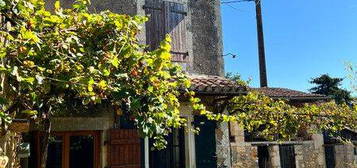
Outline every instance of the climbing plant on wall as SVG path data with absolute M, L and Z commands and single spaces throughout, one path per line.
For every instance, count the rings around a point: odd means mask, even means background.
M 155 51 L 145 51 L 146 46 L 139 44 L 137 36 L 140 31 L 140 26 L 148 19 L 145 17 L 121 15 L 106 11 L 98 13 L 89 13 L 87 6 L 91 3 L 87 0 L 77 0 L 71 9 L 62 9 L 59 2 L 54 3 L 54 11 L 50 12 L 45 9 L 43 0 L 0 0 L 0 52 L 1 92 L 0 101 L 1 107 L 0 116 L 3 126 L 12 121 L 9 117 L 26 117 L 31 118 L 43 126 L 46 131 L 42 151 L 43 155 L 41 167 L 45 167 L 49 133 L 51 128 L 50 117 L 62 109 L 63 105 L 72 102 L 80 102 L 81 106 L 86 107 L 96 104 L 107 103 L 118 113 L 129 115 L 133 118 L 141 135 L 150 137 L 155 140 L 155 147 L 163 148 L 166 143 L 164 136 L 168 134 L 172 127 L 180 127 L 185 125 L 185 120 L 180 117 L 179 106 L 180 108 L 179 96 L 183 96 L 191 102 L 192 108 L 202 115 L 206 115 L 208 119 L 220 121 L 229 121 L 236 120 L 247 130 L 258 128 L 263 136 L 270 137 L 278 133 L 287 139 L 293 136 L 301 126 L 314 124 L 319 128 L 336 130 L 346 126 L 355 128 L 356 118 L 356 108 L 352 110 L 344 105 L 338 106 L 332 103 L 317 105 L 307 105 L 302 108 L 295 108 L 282 101 L 276 101 L 264 96 L 254 93 L 237 97 L 228 102 L 228 108 L 230 115 L 217 114 L 207 111 L 205 107 L 193 93 L 189 91 L 190 81 L 181 68 L 170 61 L 170 39 L 168 36 Z M 1 129 L 6 131 L 5 127 Z
M 48 137 L 51 125 L 50 119 L 53 114 L 59 111 L 62 104 L 71 101 L 80 101 L 85 106 L 103 103 L 110 103 L 117 112 L 130 115 L 134 119 L 140 133 L 144 136 L 153 137 L 157 148 L 162 148 L 165 144 L 164 136 L 168 134 L 172 127 L 184 126 L 185 120 L 180 117 L 178 96 L 182 95 L 191 100 L 194 109 L 204 113 L 205 107 L 199 103 L 199 99 L 193 97 L 194 93 L 188 91 L 191 82 L 182 71 L 180 66 L 174 65 L 170 60 L 170 38 L 166 37 L 159 47 L 151 52 L 146 52 L 144 45 L 139 44 L 137 37 L 141 25 L 148 18 L 135 16 L 121 15 L 106 11 L 98 13 L 89 13 L 87 7 L 91 3 L 87 0 L 77 0 L 71 9 L 62 9 L 58 0 L 54 5 L 54 12 L 50 12 L 45 9 L 44 0 L 0 0 L 0 55 L 1 61 L 0 70 L 2 74 L 1 101 L 2 110 L 0 114 L 3 121 L 9 121 L 10 116 L 30 117 L 42 124 L 47 133 L 44 139 L 42 165 L 45 166 Z
M 228 110 L 232 116 L 235 116 L 240 126 L 249 131 L 253 131 L 257 132 L 259 136 L 271 140 L 290 140 L 294 138 L 298 135 L 299 130 L 304 129 L 312 132 L 327 130 L 334 132 L 340 131 L 346 128 L 353 129 L 357 129 L 357 106 L 352 107 L 346 104 L 337 104 L 333 101 L 329 102 L 319 102 L 312 104 L 305 104 L 300 107 L 298 107 L 291 105 L 285 100 L 274 100 L 271 98 L 255 92 L 251 92 L 246 95 L 233 98 L 228 104 Z

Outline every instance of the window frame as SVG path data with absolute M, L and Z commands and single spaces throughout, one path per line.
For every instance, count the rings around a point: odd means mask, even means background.
M 99 131 L 53 131 L 55 132 L 51 132 L 51 136 L 59 136 L 63 138 L 62 153 L 62 168 L 69 168 L 70 158 L 69 154 L 70 152 L 70 137 L 73 136 L 93 136 L 94 138 L 94 151 L 93 162 L 94 168 L 100 168 L 100 162 L 101 150 L 100 152 L 101 136 L 100 138 L 101 132 Z M 37 132 L 35 138 L 36 153 L 37 161 L 37 167 L 40 168 L 42 155 L 41 152 L 41 137 L 44 136 L 44 132 Z

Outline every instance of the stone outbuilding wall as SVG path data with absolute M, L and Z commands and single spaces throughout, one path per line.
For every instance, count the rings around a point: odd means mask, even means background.
M 217 162 L 217 166 L 220 167 L 230 168 L 231 166 L 231 162 L 230 157 L 231 159 L 231 154 L 229 138 L 229 134 L 228 123 L 224 122 L 225 123 L 218 123 L 217 129 L 215 130 L 216 138 L 216 144 Z
M 271 168 L 282 168 L 281 163 L 279 143 L 277 142 L 266 142 L 264 145 L 264 142 L 245 142 L 244 135 L 244 130 L 240 128 L 236 123 L 230 123 L 231 136 L 232 164 L 232 168 L 258 168 L 259 166 L 258 145 L 263 146 L 267 146 L 268 151 L 269 155 L 268 163 Z M 312 135 L 312 140 L 307 141 L 291 142 L 285 142 L 285 144 L 289 144 L 294 146 L 295 164 L 297 168 L 325 168 L 325 159 L 323 142 L 323 138 L 321 134 Z M 353 159 L 346 157 L 340 157 L 346 160 Z M 342 148 L 341 151 L 345 151 Z
M 325 156 L 324 155 L 323 151 L 320 150 L 320 147 L 316 148 L 315 149 L 314 141 L 308 141 L 300 145 L 294 145 L 295 151 L 296 167 L 299 168 L 324 168 L 325 166 L 324 159 L 321 160 L 321 157 Z
M 232 161 L 232 168 L 254 168 L 258 167 L 258 156 L 257 147 L 245 142 L 244 139 L 244 130 L 240 128 L 237 124 L 232 122 L 231 124 L 230 122 L 230 129 L 231 133 L 230 137 L 231 143 L 230 142 L 231 147 Z
M 357 168 L 357 150 L 355 146 L 346 144 L 345 145 L 341 144 L 342 145 L 336 145 L 334 146 L 335 156 L 335 167 L 338 168 Z

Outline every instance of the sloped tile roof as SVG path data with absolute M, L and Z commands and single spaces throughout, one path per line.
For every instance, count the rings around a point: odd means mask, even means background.
M 189 76 L 192 85 L 190 89 L 195 92 L 199 94 L 203 94 L 224 95 L 239 95 L 246 92 L 247 88 L 244 86 L 239 85 L 235 82 L 231 80 L 218 76 L 202 76 L 195 75 L 193 76 Z
M 219 76 L 197 75 L 192 75 L 188 77 L 192 80 L 191 81 L 192 86 L 191 86 L 190 90 L 194 91 L 199 94 L 218 95 L 239 95 L 247 93 L 249 91 L 257 91 L 267 96 L 274 98 L 294 99 L 305 100 L 322 100 L 331 99 L 328 97 L 323 95 L 307 93 L 300 91 L 284 88 L 263 87 L 261 88 L 248 88 L 244 86 L 239 85 L 235 82 L 231 80 Z
M 275 88 L 267 87 L 263 87 L 261 88 L 252 88 L 249 90 L 256 91 L 257 91 L 267 96 L 274 98 L 278 98 L 295 99 L 329 99 L 329 97 L 322 95 L 318 94 L 306 93 L 301 91 L 293 90 L 285 88 Z

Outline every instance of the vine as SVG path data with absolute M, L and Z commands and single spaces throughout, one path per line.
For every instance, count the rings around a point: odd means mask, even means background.
M 180 117 L 180 96 L 186 97 L 195 111 L 211 120 L 224 121 L 238 121 L 242 127 L 248 130 L 259 130 L 259 134 L 272 140 L 277 135 L 283 139 L 292 139 L 300 128 L 312 126 L 317 130 L 322 129 L 337 131 L 347 127 L 356 130 L 357 116 L 357 107 L 352 108 L 346 105 L 337 105 L 333 103 L 308 104 L 298 108 L 290 105 L 282 100 L 275 101 L 268 97 L 252 92 L 245 95 L 236 97 L 227 103 L 228 115 L 209 112 L 192 91 L 189 91 L 190 81 L 186 74 L 182 71 L 181 67 L 171 62 L 170 48 L 170 37 L 167 36 L 157 49 L 153 51 L 146 51 L 146 46 L 138 42 L 137 35 L 140 31 L 140 26 L 149 18 L 137 16 L 120 15 L 107 11 L 96 13 L 89 13 L 87 6 L 91 3 L 87 0 L 77 0 L 71 9 L 62 9 L 58 0 L 55 4 L 54 12 L 46 11 L 43 0 L 0 0 L 0 54 L 1 90 L 0 101 L 1 107 L 0 116 L 3 121 L 10 122 L 10 117 L 29 117 L 43 124 L 46 129 L 46 135 L 42 151 L 44 157 L 46 157 L 48 138 L 51 126 L 50 119 L 54 114 L 61 112 L 62 106 L 74 101 L 81 102 L 81 106 L 86 107 L 103 103 L 109 103 L 117 113 L 132 116 L 141 135 L 155 139 L 155 148 L 162 148 L 166 146 L 165 136 L 169 134 L 172 128 L 182 127 L 186 125 L 186 120 Z M 42 167 L 45 167 L 46 158 L 42 159 Z

